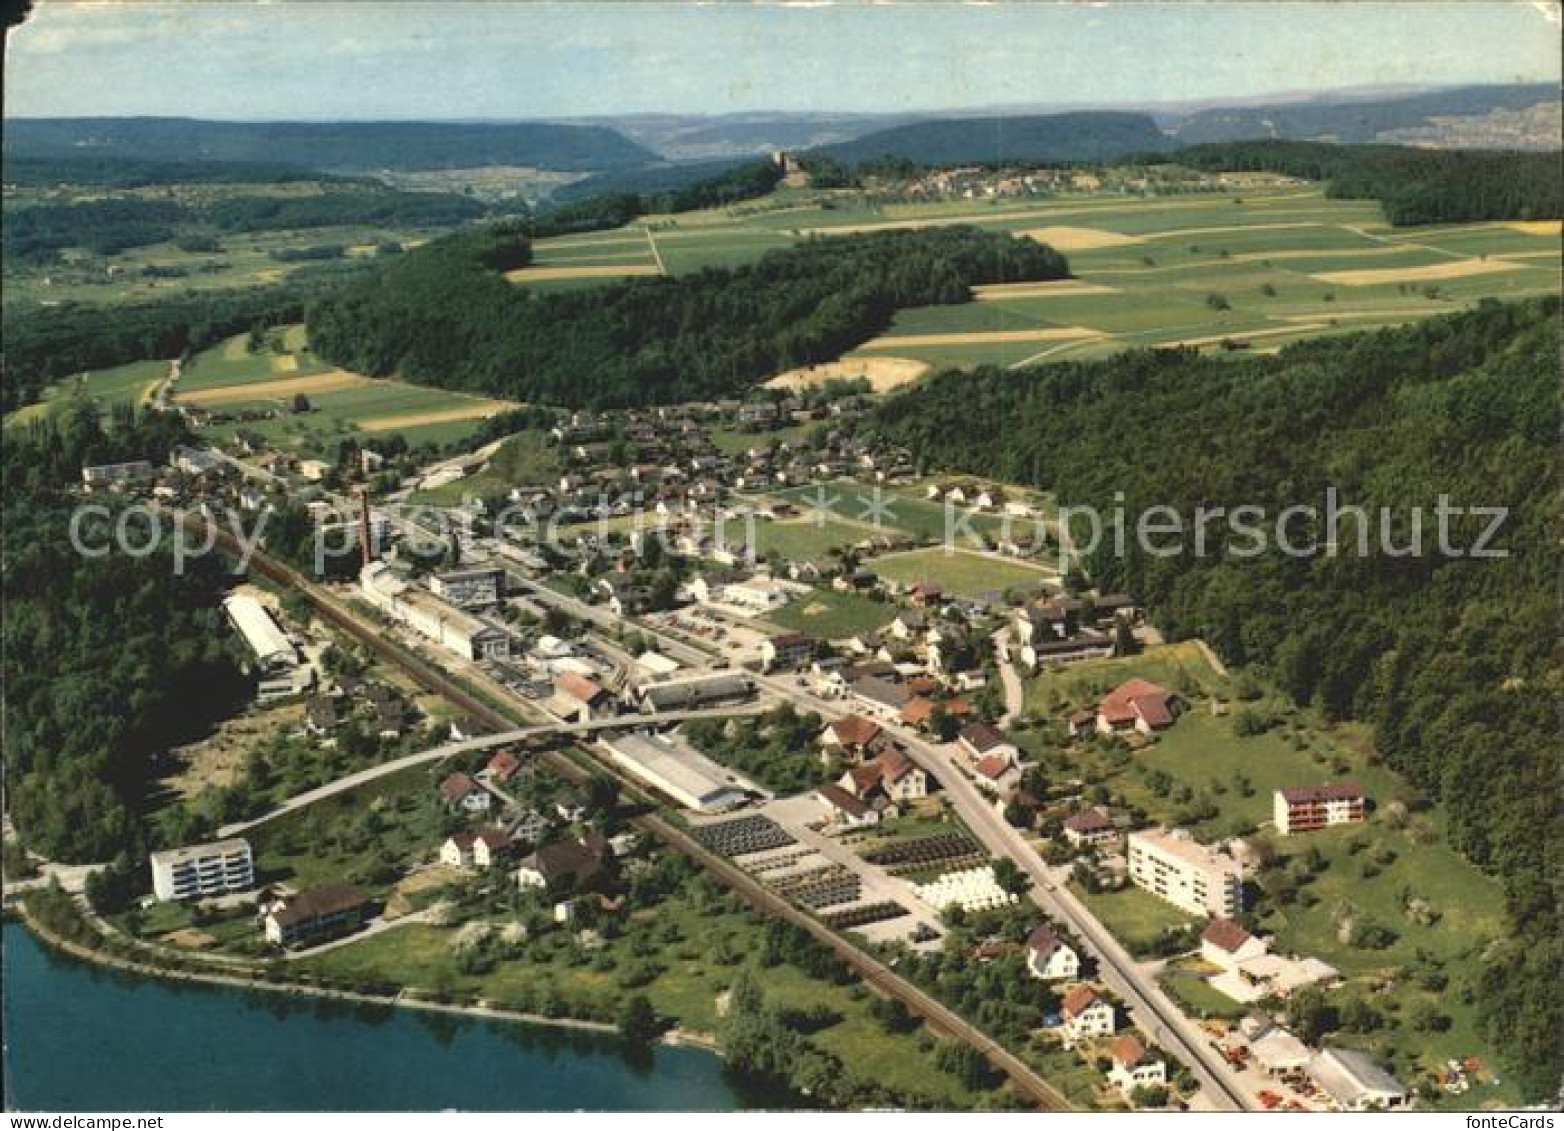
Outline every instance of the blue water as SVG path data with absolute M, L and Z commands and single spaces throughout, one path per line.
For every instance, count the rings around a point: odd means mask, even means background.
M 628 1051 L 607 1036 L 387 1008 L 359 1007 L 304 998 L 139 978 L 60 955 L 41 944 L 19 924 L 7 922 L 0 930 L 4 964 L 5 1099 L 7 1110 L 79 1111 L 308 1110 L 425 1111 L 452 1109 L 491 1111 L 718 1111 L 779 1104 L 726 1075 L 721 1059 L 702 1050 L 677 1048 Z

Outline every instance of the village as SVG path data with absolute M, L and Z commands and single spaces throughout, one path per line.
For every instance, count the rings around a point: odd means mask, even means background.
M 337 803 L 413 772 L 420 796 L 403 800 L 423 837 L 394 836 L 399 857 L 331 876 L 319 866 L 280 868 L 266 831 L 298 816 L 286 807 L 225 822 L 217 839 L 154 854 L 149 901 L 244 910 L 201 945 L 305 958 L 446 915 L 448 886 L 481 888 L 485 922 L 520 903 L 587 945 L 616 913 L 649 846 L 621 820 L 632 800 L 666 809 L 705 846 L 835 931 L 884 956 L 968 964 L 1018 959 L 1032 982 L 1037 1039 L 1089 1076 L 1095 1104 L 1202 1108 L 1216 1078 L 1261 1109 L 1370 1111 L 1467 1090 L 1484 1069 L 1476 1058 L 1415 1056 L 1399 1065 L 1296 1028 L 1302 1001 L 1313 1007 L 1357 972 L 1276 932 L 1280 870 L 1297 879 L 1311 841 L 1408 821 L 1382 768 L 1360 777 L 1339 753 L 1287 757 L 1200 791 L 1162 765 L 1162 752 L 1218 734 L 1223 745 L 1315 742 L 1299 722 L 1269 717 L 1263 691 L 1194 644 L 1166 644 L 1132 595 L 1101 591 L 1064 555 L 1049 496 L 997 483 L 920 474 L 908 453 L 883 447 L 857 426 L 862 398 L 847 388 L 828 396 L 570 415 L 479 452 L 424 464 L 347 442 L 336 464 L 260 452 L 185 449 L 166 470 L 146 464 L 83 468 L 83 489 L 145 496 L 209 516 L 305 506 L 335 558 L 324 572 L 341 607 L 533 723 L 526 733 L 498 734 L 471 719 L 425 712 L 392 682 L 324 662 L 344 642 L 263 583 L 237 589 L 226 610 L 258 677 L 257 711 L 302 707 L 296 740 L 323 750 L 367 733 L 378 744 L 327 790 Z M 571 787 L 538 763 L 545 745 L 586 768 L 590 788 Z M 505 481 L 503 444 L 532 444 L 526 481 Z

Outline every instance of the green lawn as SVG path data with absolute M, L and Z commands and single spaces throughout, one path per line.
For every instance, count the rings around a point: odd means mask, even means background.
M 1182 642 L 1170 645 L 1152 647 L 1133 657 L 1092 660 L 1050 668 L 1027 680 L 1025 686 L 1025 710 L 1049 716 L 1063 716 L 1071 707 L 1092 706 L 1102 695 L 1127 679 L 1137 676 L 1149 679 L 1176 691 L 1205 694 L 1225 687 L 1194 642 Z
M 1113 892 L 1092 894 L 1073 884 L 1072 890 L 1119 941 L 1135 953 L 1147 953 L 1157 939 L 1167 932 L 1196 923 L 1195 919 L 1164 900 L 1133 886 Z
M 700 882 L 660 903 L 654 911 L 628 919 L 621 934 L 605 939 L 599 952 L 583 952 L 565 931 L 551 930 L 528 941 L 514 957 L 503 957 L 485 974 L 464 974 L 455 954 L 454 929 L 415 925 L 391 931 L 304 961 L 307 967 L 338 978 L 383 980 L 452 993 L 477 994 L 496 1004 L 525 1010 L 610 1018 L 628 987 L 647 994 L 656 1009 L 692 1031 L 712 1033 L 719 1025 L 718 998 L 729 989 L 740 968 L 763 948 L 764 920 L 724 899 L 712 901 Z M 969 1110 L 977 1098 L 952 1076 L 940 1070 L 920 1046 L 919 1033 L 890 1036 L 869 1014 L 869 996 L 861 990 L 814 979 L 788 964 L 759 968 L 758 977 L 768 1005 L 793 1010 L 823 1005 L 841 1018 L 808 1038 L 843 1061 L 854 1074 L 877 1080 L 898 1093 L 923 1098 L 923 1106 Z
M 1247 1008 L 1210 986 L 1202 975 L 1193 971 L 1171 966 L 1158 980 L 1163 989 L 1174 999 L 1187 1014 L 1199 1018 L 1213 1018 L 1236 1019 L 1244 1015 Z
M 783 629 L 805 633 L 827 640 L 839 639 L 877 630 L 889 623 L 896 613 L 896 606 L 854 594 L 824 589 L 817 589 L 808 594 L 799 596 L 782 609 L 767 616 L 768 621 Z
M 557 476 L 561 467 L 557 448 L 549 443 L 547 434 L 538 429 L 514 433 L 505 440 L 481 470 L 459 480 L 428 490 L 416 491 L 409 499 L 411 503 L 445 506 L 461 504 L 467 497 L 503 494 L 513 487 L 549 482 Z
M 80 398 L 91 400 L 102 415 L 121 404 L 139 405 L 155 385 L 169 374 L 169 362 L 155 360 L 134 362 L 106 369 L 90 371 L 62 380 L 48 389 L 41 400 L 7 415 L 4 424 L 8 427 L 54 416 L 67 405 Z
M 823 524 L 807 518 L 800 520 L 776 521 L 757 519 L 755 529 L 756 552 L 761 556 L 778 555 L 789 561 L 826 558 L 833 549 L 851 546 L 872 536 L 873 530 L 827 519 Z
M 1003 595 L 1007 590 L 1039 591 L 1050 585 L 1056 575 L 1018 562 L 958 550 L 948 553 L 942 546 L 888 555 L 867 561 L 865 566 L 883 577 L 907 585 L 932 583 L 940 586 L 949 594 L 972 598 Z

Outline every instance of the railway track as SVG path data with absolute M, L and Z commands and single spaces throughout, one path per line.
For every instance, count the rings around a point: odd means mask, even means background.
M 971 1023 L 873 957 L 776 894 L 727 859 L 705 847 L 681 827 L 654 812 L 632 818 L 630 823 L 695 861 L 757 910 L 793 924 L 829 949 L 864 981 L 886 996 L 900 1000 L 935 1031 L 970 1045 L 1011 1080 L 1017 1091 L 1045 1111 L 1072 1111 L 1069 1100 L 1031 1067 Z M 249 568 L 267 580 L 302 593 L 325 621 L 357 640 L 386 662 L 395 665 L 427 691 L 440 696 L 498 732 L 514 729 L 518 722 L 452 680 L 428 662 L 379 633 L 326 591 L 291 567 L 258 550 L 249 558 Z M 581 784 L 590 774 L 581 764 L 557 750 L 540 750 L 537 756 L 572 784 Z M 592 772 L 605 774 L 636 795 L 646 797 L 640 787 L 591 754 Z M 233 538 L 218 530 L 215 545 L 227 554 L 237 555 L 239 548 Z

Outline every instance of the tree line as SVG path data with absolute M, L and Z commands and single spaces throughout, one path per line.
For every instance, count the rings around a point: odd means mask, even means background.
M 1390 223 L 1397 226 L 1503 219 L 1556 219 L 1564 214 L 1564 180 L 1560 179 L 1558 153 L 1474 150 L 1437 150 L 1384 145 L 1340 145 L 1305 141 L 1261 140 L 1202 144 L 1144 158 L 1147 163 L 1170 163 L 1210 171 L 1263 171 L 1327 183 L 1327 196 L 1344 199 L 1371 199 L 1380 202 Z
M 0 386 L 0 403 L 6 412 L 37 400 L 46 385 L 72 374 L 152 358 L 177 358 L 198 351 L 257 325 L 269 326 L 302 320 L 308 295 L 354 268 L 335 265 L 299 268 L 286 283 L 263 287 L 186 293 L 143 302 L 99 305 L 64 304 L 53 307 L 7 304 L 0 313 L 4 342 L 5 380 Z
M 965 226 L 808 240 L 792 248 L 770 252 L 754 264 L 672 278 L 639 279 L 580 292 L 540 294 L 506 284 L 491 261 L 498 239 L 508 248 L 505 263 L 520 262 L 524 237 L 514 230 L 497 236 L 467 232 L 426 245 L 312 303 L 307 314 L 312 345 L 319 355 L 354 371 L 561 405 L 603 407 L 672 402 L 732 394 L 787 368 L 835 359 L 887 327 L 899 307 L 969 302 L 972 285 L 1063 278 L 1069 271 L 1063 255 L 1036 242 Z
M 1186 533 L 1180 554 L 1160 557 L 1130 538 L 1123 557 L 1105 544 L 1088 561 L 1102 587 L 1141 595 L 1170 639 L 1204 636 L 1231 664 L 1258 664 L 1300 704 L 1314 704 L 1329 718 L 1370 721 L 1378 754 L 1445 809 L 1452 846 L 1503 881 L 1516 932 L 1484 955 L 1481 1012 L 1489 1036 L 1534 1099 L 1556 1089 L 1564 1004 L 1557 975 L 1564 952 L 1551 846 L 1560 843 L 1556 701 L 1563 681 L 1554 651 L 1557 610 L 1549 485 L 1557 472 L 1559 300 L 1551 298 L 1519 304 L 1486 303 L 1477 309 L 1408 328 L 1294 345 L 1276 356 L 1227 361 L 1182 350 L 1134 352 L 1099 362 L 1061 363 L 1018 374 L 989 369 L 943 375 L 885 404 L 874 426 L 933 465 L 1051 488 L 1065 505 L 1093 505 L 1110 516 L 1119 497 L 1130 520 L 1153 506 L 1170 505 L 1187 523 L 1198 507 L 1259 505 L 1273 518 L 1294 502 L 1320 508 L 1289 527 L 1293 544 L 1335 542 L 1340 554 L 1240 556 L 1218 536 L 1198 558 Z M 1435 553 L 1435 507 L 1442 494 L 1459 506 L 1504 507 L 1508 515 L 1491 546 L 1509 556 L 1481 561 Z M 1468 514 L 1449 520 L 1451 546 L 1468 550 L 1492 519 Z M 1333 533 L 1324 525 L 1325 490 L 1331 487 L 1369 517 L 1344 516 Z M 1423 552 L 1394 555 L 1412 544 L 1413 507 L 1423 508 Z M 1388 508 L 1389 549 L 1382 549 L 1380 508 Z M 1360 529 L 1371 552 L 1358 556 Z

